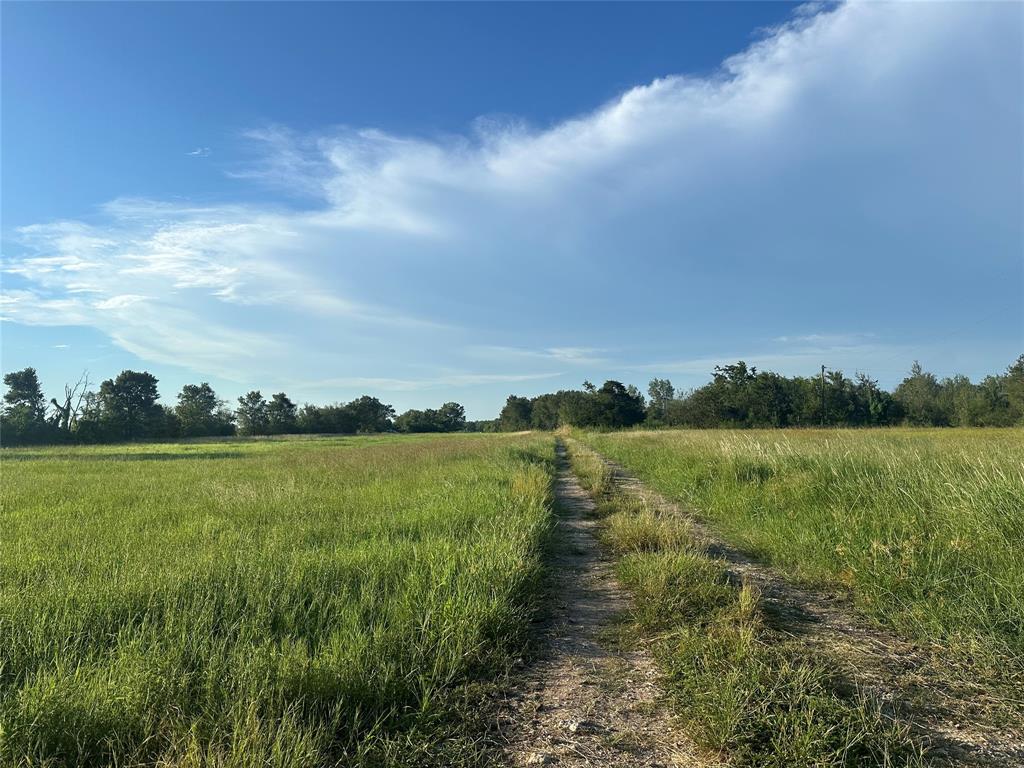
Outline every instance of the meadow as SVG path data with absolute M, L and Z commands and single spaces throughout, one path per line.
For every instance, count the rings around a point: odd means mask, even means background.
M 949 765 L 943 732 L 929 730 L 932 717 L 967 724 L 981 734 L 1003 731 L 1002 744 L 1019 743 L 1024 706 L 1019 695 L 1024 677 L 1024 479 L 1024 443 L 1020 431 L 875 430 L 869 431 L 692 431 L 577 433 L 569 441 L 574 471 L 598 501 L 604 545 L 616 559 L 619 578 L 634 593 L 633 627 L 659 660 L 676 712 L 698 744 L 718 760 L 737 766 Z M 816 643 L 814 624 L 798 624 L 764 603 L 757 587 L 728 576 L 729 564 L 705 545 L 689 523 L 692 515 L 723 541 L 774 567 L 787 580 L 850 599 L 850 612 L 917 643 L 921 668 L 885 656 L 895 642 L 876 634 L 851 668 L 850 646 Z M 668 512 L 620 487 L 600 456 L 612 458 L 686 512 Z M 975 763 L 976 756 L 958 753 L 965 764 L 1002 765 L 1020 755 L 1013 746 Z M 887 670 L 863 689 L 857 681 L 858 663 Z
M 502 760 L 495 708 L 531 649 L 530 623 L 545 609 L 545 559 L 552 528 L 555 441 L 548 432 L 495 435 L 320 437 L 10 449 L 0 452 L 0 766 L 463 766 L 493 764 Z M 617 487 L 598 454 L 614 459 L 729 542 L 797 583 L 847 597 L 852 611 L 940 657 L 940 683 L 980 694 L 966 718 L 990 719 L 994 728 L 1020 720 L 1024 657 L 1024 435 L 1021 430 L 877 430 L 570 432 L 567 437 L 573 469 L 597 500 L 602 542 L 633 598 L 633 641 L 651 644 L 678 716 L 711 763 L 741 766 L 919 766 L 931 761 L 912 717 L 894 716 L 881 699 L 848 688 L 833 654 L 776 625 L 755 589 L 729 580 L 726 563 L 702 546 L 685 516 L 665 514 Z
M 481 760 L 481 704 L 488 686 L 521 654 L 536 601 L 543 543 L 549 531 L 549 497 L 553 455 L 551 438 L 532 436 L 449 436 L 437 438 L 338 438 L 4 450 L 0 548 L 0 764 L 41 766 L 158 765 L 164 766 L 453 765 Z
M 705 764 L 751 768 L 809 766 L 836 768 L 851 766 L 923 766 L 922 754 L 906 723 L 886 715 L 877 701 L 843 692 L 835 674 L 836 660 L 816 652 L 794 634 L 769 622 L 756 587 L 730 579 L 724 559 L 711 553 L 693 532 L 688 518 L 662 512 L 645 499 L 625 493 L 601 458 L 573 441 L 570 446 L 573 470 L 596 500 L 602 543 L 615 560 L 618 577 L 633 594 L 634 606 L 624 632 L 630 643 L 649 646 L 662 669 L 663 683 L 676 714 L 706 758 Z
M 907 636 L 962 647 L 980 645 L 1019 665 L 1024 657 L 1024 452 L 1024 431 L 1017 429 L 894 429 L 890 430 L 696 431 L 632 432 L 583 435 L 584 443 L 628 468 L 651 487 L 686 506 L 730 542 L 800 582 L 848 593 L 860 610 Z

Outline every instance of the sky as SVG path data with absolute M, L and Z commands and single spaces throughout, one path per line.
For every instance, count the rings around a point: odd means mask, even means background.
M 51 395 L 86 371 L 97 382 L 126 368 L 152 370 L 168 403 L 183 384 L 207 381 L 226 399 L 255 388 L 318 404 L 373 394 L 403 410 L 461 401 L 471 418 L 493 418 L 509 394 L 532 395 L 613 378 L 645 388 L 650 377 L 668 377 L 681 389 L 705 383 L 715 365 L 740 360 L 786 374 L 813 375 L 820 366 L 870 374 L 890 388 L 916 359 L 939 375 L 1000 373 L 1024 348 L 1024 4 L 983 2 L 814 4 L 750 3 L 2 3 L 0 361 L 5 372 L 33 365 Z

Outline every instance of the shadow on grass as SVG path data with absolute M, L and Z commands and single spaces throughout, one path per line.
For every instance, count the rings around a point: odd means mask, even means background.
M 106 461 L 111 462 L 144 461 L 206 460 L 249 457 L 250 453 L 239 451 L 212 451 L 210 452 L 169 453 L 155 452 L 139 452 L 112 454 L 72 453 L 63 454 L 31 453 L 20 453 L 0 454 L 0 461 L 11 462 L 38 460 L 65 461 Z

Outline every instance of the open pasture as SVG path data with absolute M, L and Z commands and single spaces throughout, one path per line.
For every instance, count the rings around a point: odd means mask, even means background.
M 521 648 L 540 569 L 540 548 L 548 529 L 552 440 L 534 436 L 456 436 L 437 438 L 347 438 L 10 450 L 4 452 L 0 548 L 0 765 L 207 765 L 456 764 L 481 749 L 464 701 L 473 682 L 501 672 Z
M 802 582 L 849 592 L 862 610 L 900 632 L 916 638 L 993 652 L 1000 663 L 1011 657 L 1019 667 L 1024 653 L 1024 452 L 1024 430 L 972 430 L 894 429 L 858 431 L 683 431 L 596 433 L 580 435 L 589 446 L 623 465 L 656 490 L 686 505 L 732 543 Z

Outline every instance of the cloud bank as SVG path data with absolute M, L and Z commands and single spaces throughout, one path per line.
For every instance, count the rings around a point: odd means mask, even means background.
M 973 297 L 1019 307 L 1021 289 L 1022 133 L 1021 5 L 992 3 L 861 3 L 802 13 L 703 78 L 672 75 L 634 88 L 591 112 L 538 131 L 512 121 L 480 120 L 462 137 L 393 136 L 372 128 L 332 130 L 309 136 L 270 126 L 248 134 L 264 147 L 263 161 L 239 175 L 302 196 L 307 206 L 189 205 L 125 199 L 108 202 L 93 220 L 39 223 L 16 232 L 20 249 L 4 258 L 3 317 L 18 324 L 90 326 L 144 360 L 246 383 L 302 382 L 307 389 L 385 385 L 401 391 L 420 381 L 462 387 L 555 376 L 588 365 L 633 365 L 683 358 L 702 362 L 751 340 L 820 340 L 854 326 L 874 347 L 895 339 L 920 339 L 963 322 L 956 301 Z

